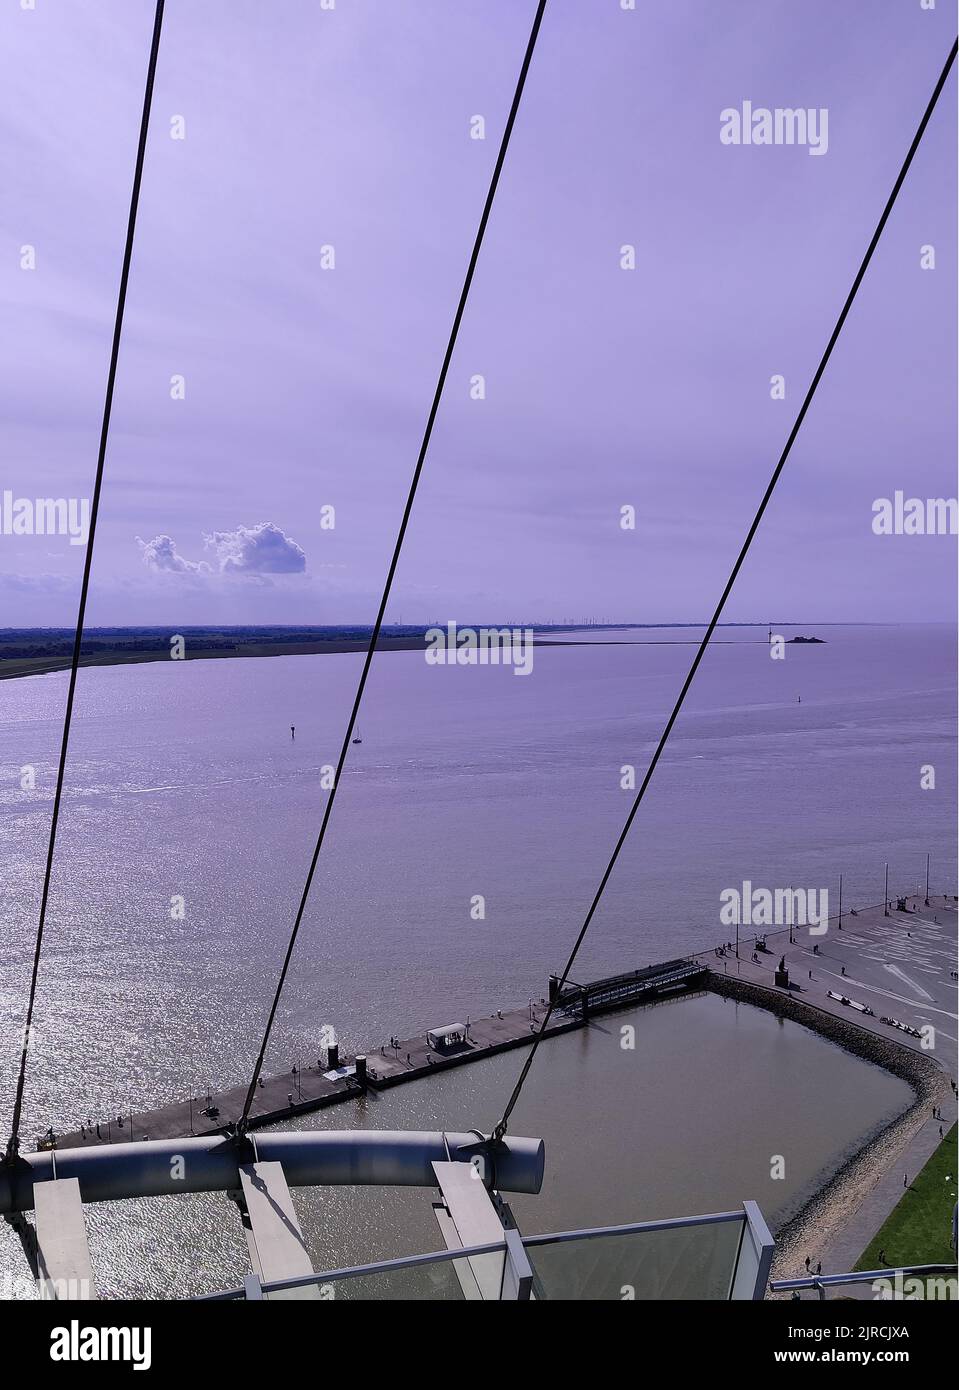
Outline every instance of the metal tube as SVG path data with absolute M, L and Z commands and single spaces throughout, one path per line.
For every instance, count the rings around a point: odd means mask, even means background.
M 941 1274 L 956 1275 L 956 1264 L 940 1264 L 908 1265 L 866 1271 L 814 1276 L 804 1278 L 770 1281 L 769 1287 L 772 1292 L 779 1292 L 809 1288 L 870 1283 L 880 1278 L 891 1279 L 898 1275 L 913 1275 L 925 1277 Z
M 734 1222 L 745 1222 L 744 1210 L 733 1211 L 678 1218 L 673 1218 L 605 1227 L 584 1228 L 577 1230 L 552 1233 L 523 1238 L 526 1248 L 537 1248 L 541 1246 L 612 1236 L 619 1237 L 652 1232 Z
M 445 1161 L 464 1145 L 475 1151 L 476 1133 L 384 1131 L 307 1131 L 257 1134 L 245 1154 L 221 1136 L 134 1142 L 115 1147 L 75 1148 L 22 1155 L 16 1166 L 0 1165 L 0 1214 L 33 1209 L 33 1182 L 77 1177 L 83 1202 L 238 1189 L 240 1161 L 251 1161 L 253 1148 L 259 1161 L 280 1161 L 290 1187 L 321 1185 L 385 1185 L 435 1187 L 432 1161 Z M 495 1186 L 502 1191 L 536 1194 L 542 1186 L 546 1153 L 542 1139 L 509 1136 L 495 1152 Z

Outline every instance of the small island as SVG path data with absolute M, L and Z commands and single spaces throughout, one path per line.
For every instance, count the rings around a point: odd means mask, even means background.
M 801 644 L 822 644 L 825 640 L 814 636 L 796 636 L 788 640 L 790 643 Z

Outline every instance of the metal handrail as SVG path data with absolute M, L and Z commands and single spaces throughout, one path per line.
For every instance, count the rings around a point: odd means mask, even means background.
M 889 1268 L 829 1275 L 815 1275 L 798 1279 L 769 1281 L 769 1287 L 772 1292 L 777 1292 L 804 1289 L 821 1289 L 828 1286 L 850 1284 L 868 1283 L 881 1278 L 894 1278 L 896 1274 L 927 1276 L 939 1274 L 958 1274 L 957 1264 L 924 1264 L 922 1265 L 902 1265 Z
M 733 1221 L 745 1221 L 745 1213 L 741 1210 L 690 1217 L 657 1220 L 646 1222 L 595 1228 L 585 1228 L 578 1230 L 523 1237 L 524 1247 L 539 1246 L 576 1240 L 608 1236 L 627 1235 L 638 1233 L 716 1224 Z

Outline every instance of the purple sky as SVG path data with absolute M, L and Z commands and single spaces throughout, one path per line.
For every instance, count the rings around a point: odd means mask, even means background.
M 700 620 L 710 612 L 790 426 L 953 38 L 954 6 L 923 10 L 918 0 L 636 0 L 550 0 L 394 588 L 390 618 Z M 338 0 L 330 12 L 313 0 L 167 0 L 87 623 L 356 622 L 372 620 L 532 16 L 531 0 Z M 876 497 L 955 495 L 955 88 L 953 73 L 728 609 L 728 619 L 910 620 L 952 615 L 955 540 L 872 534 Z M 39 0 L 32 12 L 9 0 L 0 11 L 0 374 L 3 384 L 0 486 L 18 496 L 90 496 L 153 10 L 152 0 Z M 0 626 L 73 623 L 83 551 L 65 538 L 0 536 Z M 829 108 L 829 149 L 723 146 L 719 113 L 747 99 L 757 106 Z M 621 244 L 637 245 L 637 270 L 619 269 Z M 769 377 L 786 375 L 786 401 L 770 400 Z M 936 246 L 937 269 L 920 270 L 921 245 Z M 486 400 L 469 399 L 472 374 L 486 376 Z M 486 141 L 469 139 L 470 117 L 486 117 Z M 619 528 L 623 504 L 637 508 L 636 531 Z M 37 270 L 20 269 L 22 245 L 36 246 Z M 336 270 L 320 269 L 322 245 L 335 246 Z M 172 375 L 185 376 L 185 400 L 170 400 Z M 336 529 L 321 529 L 322 506 L 336 507 Z M 175 115 L 186 118 L 186 140 L 169 138 Z

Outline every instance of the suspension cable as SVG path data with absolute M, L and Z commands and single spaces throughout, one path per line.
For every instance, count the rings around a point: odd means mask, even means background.
M 25 1027 L 7 1156 L 11 1161 L 18 1154 L 20 1123 L 41 953 L 64 780 L 98 515 L 132 253 L 165 0 L 157 0 L 141 118 L 134 176 L 116 310 L 111 353 L 101 427 L 97 465 L 91 504 L 88 534 L 62 733 L 57 779 L 52 812 Z
M 660 738 L 560 978 L 501 1118 L 494 1132 L 496 1139 L 502 1138 L 536 1055 L 538 1048 L 609 880 L 654 772 L 759 526 L 850 310 L 957 54 L 958 40 L 952 47 L 893 187 L 786 442 L 721 595 Z
M 479 255 L 546 6 L 546 0 L 539 0 L 468 266 L 439 375 L 374 625 L 364 657 L 362 669 L 315 846 L 255 1065 L 237 1127 L 238 1135 L 245 1132 L 261 1069 L 324 840 L 385 614 L 419 482 Z

